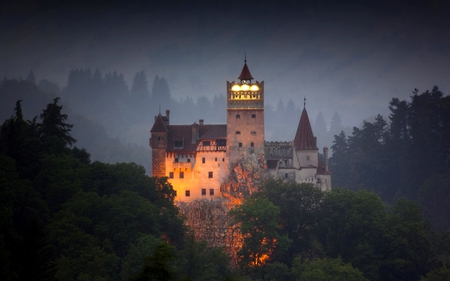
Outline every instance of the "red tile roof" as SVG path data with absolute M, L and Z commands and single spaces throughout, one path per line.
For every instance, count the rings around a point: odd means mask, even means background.
M 242 71 L 239 77 L 238 78 L 238 79 L 243 80 L 250 80 L 255 79 L 252 76 L 246 63 L 245 63 L 243 67 Z
M 330 172 L 325 170 L 325 166 L 322 162 L 322 161 L 319 160 L 318 166 L 317 169 L 317 174 L 326 175 L 331 175 L 331 173 Z
M 192 125 L 167 125 L 168 130 L 168 134 L 167 151 L 172 152 L 195 152 L 200 141 L 208 139 L 226 139 L 226 125 L 197 125 L 199 129 L 199 139 L 194 143 L 192 143 Z M 183 141 L 183 148 L 174 148 L 175 141 Z
M 167 132 L 168 130 L 165 124 L 164 125 L 163 117 L 160 113 L 155 119 L 155 121 L 153 126 L 150 131 L 151 132 Z
M 297 150 L 318 150 L 312 130 L 306 109 L 304 108 L 302 112 L 297 131 L 295 136 L 294 143 L 294 148 Z

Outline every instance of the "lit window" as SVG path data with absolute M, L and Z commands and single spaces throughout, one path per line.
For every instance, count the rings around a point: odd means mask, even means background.
M 252 114 L 251 118 L 256 118 L 256 115 L 254 114 Z
M 214 189 L 210 189 L 210 195 L 213 196 L 214 194 Z
M 205 163 L 205 158 L 203 156 L 202 161 L 202 163 Z
M 174 178 L 174 173 L 173 172 L 169 172 L 169 178 Z
M 206 195 L 206 189 L 202 189 L 202 195 Z
M 242 147 L 242 143 L 239 143 L 239 147 Z
M 190 197 L 190 190 L 186 190 L 185 192 L 185 196 L 188 197 Z
M 213 178 L 213 172 L 211 171 L 209 172 L 208 173 L 208 178 Z
M 180 172 L 179 177 L 180 179 L 184 178 L 184 172 Z

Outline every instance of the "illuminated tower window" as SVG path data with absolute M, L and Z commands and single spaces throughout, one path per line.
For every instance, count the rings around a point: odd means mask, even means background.
M 190 197 L 190 190 L 186 190 L 185 192 L 185 196 L 188 197 Z

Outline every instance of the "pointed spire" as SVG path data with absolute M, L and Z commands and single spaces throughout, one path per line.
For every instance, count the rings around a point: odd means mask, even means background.
M 296 150 L 318 150 L 309 119 L 306 109 L 307 108 L 304 108 L 301 115 L 297 131 L 295 137 L 294 142 L 294 146 Z M 305 98 L 305 102 L 306 104 L 306 100 Z
M 241 80 L 250 80 L 255 79 L 252 76 L 246 63 L 246 54 L 245 52 L 244 66 L 239 77 L 237 78 Z

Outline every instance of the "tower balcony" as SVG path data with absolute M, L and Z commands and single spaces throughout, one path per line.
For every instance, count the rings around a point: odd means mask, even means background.
M 185 168 L 192 169 L 192 163 L 190 162 L 173 162 L 172 164 L 174 169 L 177 168 Z

